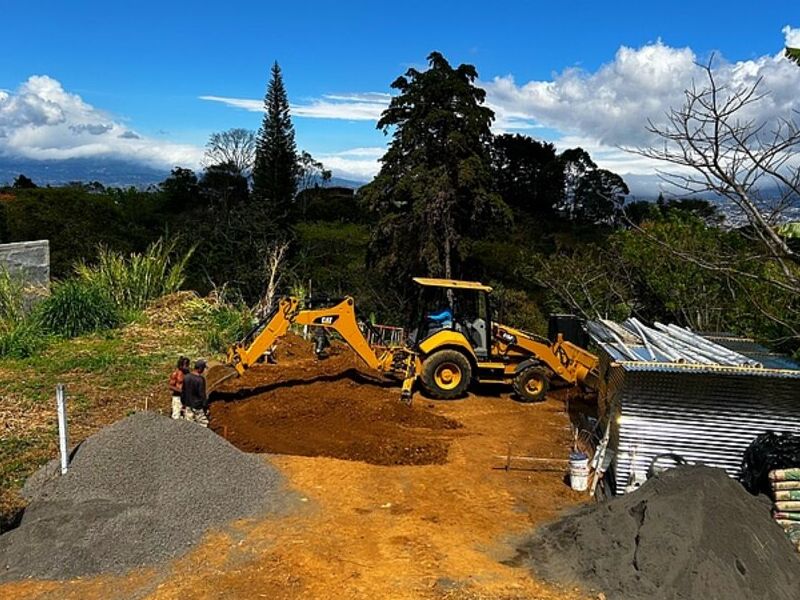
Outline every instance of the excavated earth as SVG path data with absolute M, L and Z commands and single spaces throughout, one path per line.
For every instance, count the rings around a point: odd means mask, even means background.
M 252 369 L 240 379 L 227 381 L 212 395 L 211 418 L 212 429 L 240 449 L 249 452 L 331 457 L 380 465 L 445 464 L 450 441 L 460 427 L 458 421 L 429 412 L 423 399 L 410 406 L 400 402 L 398 385 L 364 371 L 353 355 L 343 348 L 336 348 L 330 358 L 319 360 L 308 357 L 298 365 L 266 365 Z
M 366 369 L 346 350 L 334 348 L 330 359 L 315 361 L 309 343 L 289 335 L 278 347 L 278 365 L 256 365 L 242 377 L 225 382 L 215 394 L 211 408 L 211 428 L 240 449 L 267 454 L 257 458 L 276 468 L 293 500 L 291 512 L 275 513 L 208 529 L 204 537 L 176 558 L 164 558 L 122 574 L 116 568 L 97 576 L 62 581 L 43 577 L 0 583 L 0 598 L 77 600 L 294 598 L 417 599 L 585 600 L 588 596 L 578 588 L 548 584 L 536 578 L 526 566 L 510 566 L 520 540 L 531 528 L 556 517 L 562 509 L 585 502 L 585 497 L 566 486 L 564 462 L 572 439 L 563 391 L 553 393 L 542 403 L 522 404 L 512 399 L 506 389 L 476 389 L 463 399 L 451 402 L 431 401 L 418 393 L 411 408 L 400 402 L 399 386 Z M 198 464 L 186 474 L 201 478 L 211 475 L 207 464 Z M 169 395 L 150 407 L 168 415 Z M 508 455 L 536 457 L 537 461 L 508 461 Z M 232 471 L 221 482 L 248 475 Z M 205 525 L 192 520 L 186 526 L 197 530 Z M 230 484 L 228 494 L 239 494 L 239 485 Z M 200 487 L 218 483 L 198 481 Z M 157 462 L 149 468 L 161 472 Z

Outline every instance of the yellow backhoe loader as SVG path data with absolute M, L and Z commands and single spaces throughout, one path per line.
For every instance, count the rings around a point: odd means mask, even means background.
M 471 383 L 479 382 L 510 384 L 521 401 L 531 402 L 543 399 L 553 378 L 593 388 L 598 357 L 558 335 L 554 341 L 492 321 L 488 296 L 492 288 L 477 282 L 422 278 L 413 280 L 420 287 L 419 318 L 403 344 L 384 344 L 379 333 L 366 322 L 358 322 L 353 297 L 347 297 L 322 308 L 301 309 L 299 300 L 291 297 L 281 299 L 276 309 L 243 340 L 230 348 L 226 362 L 239 374 L 261 359 L 293 325 L 303 325 L 327 331 L 335 331 L 368 366 L 402 382 L 402 396 L 409 401 L 418 381 L 430 397 L 452 400 L 463 395 Z M 322 343 L 316 349 L 322 352 Z

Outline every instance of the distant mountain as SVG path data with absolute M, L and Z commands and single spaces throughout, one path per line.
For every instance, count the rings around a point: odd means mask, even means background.
M 324 187 L 337 187 L 353 189 L 357 189 L 369 182 L 367 181 L 363 181 L 353 180 L 334 176 L 324 184 Z M 322 184 L 321 179 L 318 183 Z
M 10 158 L 0 156 L 0 185 L 9 184 L 20 174 L 26 175 L 38 185 L 59 185 L 74 181 L 90 182 L 97 181 L 107 186 L 143 188 L 163 181 L 169 174 L 169 170 L 149 167 L 134 162 L 115 159 L 103 159 L 81 158 L 61 160 L 33 160 Z
M 170 169 L 161 169 L 145 166 L 135 162 L 116 159 L 97 159 L 87 158 L 59 160 L 34 160 L 11 158 L 0 156 L 0 186 L 10 185 L 18 175 L 23 174 L 31 179 L 38 185 L 60 185 L 76 181 L 87 183 L 97 181 L 108 187 L 128 187 L 145 188 L 150 185 L 162 182 L 170 173 Z M 325 186 L 357 189 L 367 182 L 337 177 L 333 177 Z

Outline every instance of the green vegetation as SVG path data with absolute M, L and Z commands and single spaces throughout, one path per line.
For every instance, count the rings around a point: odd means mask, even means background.
M 508 221 L 508 207 L 494 189 L 490 164 L 492 111 L 484 105 L 485 91 L 474 85 L 477 75 L 476 69 L 468 64 L 453 68 L 441 54 L 434 52 L 428 58 L 430 69 L 421 72 L 413 67 L 391 85 L 399 94 L 393 98 L 376 126 L 386 133 L 392 132 L 392 141 L 382 161 L 382 168 L 374 180 L 363 188 L 360 195 L 377 220 L 371 243 L 375 266 L 398 288 L 403 289 L 411 277 L 422 272 L 453 278 L 463 272 L 463 239 L 479 237 Z
M 186 266 L 192 252 L 191 249 L 176 257 L 176 241 L 166 242 L 160 239 L 148 246 L 144 253 L 134 253 L 129 256 L 106 248 L 101 248 L 95 263 L 91 264 L 81 261 L 76 266 L 76 271 L 81 280 L 88 284 L 87 289 L 97 289 L 111 299 L 118 310 L 129 314 L 143 309 L 148 302 L 179 290 L 184 282 Z
M 204 348 L 209 352 L 216 354 L 224 353 L 233 343 L 243 338 L 253 327 L 253 317 L 247 306 L 242 303 L 232 303 L 224 299 L 224 293 L 214 301 L 198 298 L 186 303 L 187 312 L 184 323 L 199 333 Z
M 0 357 L 28 358 L 35 355 L 48 345 L 49 339 L 38 323 L 33 317 L 16 323 L 0 322 Z
M 271 68 L 271 76 L 264 101 L 264 115 L 261 128 L 258 134 L 253 172 L 253 195 L 271 221 L 284 223 L 291 204 L 296 195 L 300 165 L 298 161 L 293 128 L 290 117 L 288 99 L 279 65 L 276 61 Z
M 24 283 L 18 278 L 13 277 L 4 267 L 0 265 L 0 321 L 5 322 L 17 322 L 22 318 L 24 310 Z
M 81 279 L 71 279 L 54 284 L 52 294 L 44 300 L 38 308 L 37 316 L 44 330 L 56 335 L 69 338 L 114 328 L 120 323 L 120 311 L 111 296 L 95 282 Z
M 378 125 L 391 139 L 377 179 L 357 191 L 326 186 L 330 173 L 310 155 L 297 151 L 281 71 L 276 64 L 271 70 L 261 131 L 232 130 L 211 136 L 202 174 L 177 167 L 160 186 L 145 191 L 106 189 L 96 183 L 43 189 L 24 177 L 0 193 L 0 235 L 3 241 L 50 238 L 53 275 L 63 281 L 77 274 L 109 295 L 125 322 L 131 322 L 151 300 L 182 287 L 203 296 L 223 288 L 237 301 L 209 304 L 194 317 L 199 341 L 216 352 L 249 327 L 248 310 L 264 297 L 270 275 L 270 253 L 282 240 L 291 243 L 281 264 L 281 294 L 294 289 L 334 297 L 352 294 L 364 315 L 374 315 L 378 322 L 402 325 L 414 301 L 411 275 L 446 276 L 484 281 L 496 288 L 495 310 L 505 321 L 544 333 L 548 312 L 576 312 L 585 316 L 670 321 L 700 329 L 721 329 L 758 338 L 792 353 L 800 347 L 800 306 L 797 299 L 798 264 L 779 255 L 786 251 L 773 239 L 771 257 L 759 241 L 764 231 L 747 227 L 727 229 L 713 203 L 697 198 L 624 202 L 629 188 L 619 175 L 600 168 L 583 148 L 556 149 L 552 144 L 519 134 L 492 135 L 493 112 L 486 106 L 472 65 L 451 65 L 440 53 L 433 52 L 427 69 L 410 69 L 392 84 L 396 93 Z M 0 351 L 20 356 L 36 352 L 36 321 L 14 317 L 0 331 Z M 793 228 L 786 226 L 776 231 L 789 249 L 798 247 Z M 19 310 L 5 299 L 0 277 L 0 312 Z M 50 319 L 41 329 L 64 335 Z
M 21 358 L 30 357 L 47 345 L 46 336 L 39 325 L 37 317 L 28 313 L 25 306 L 30 302 L 28 298 L 33 296 L 33 290 L 26 290 L 22 281 L 18 278 L 14 277 L 4 268 L 0 267 L 0 356 L 11 356 Z

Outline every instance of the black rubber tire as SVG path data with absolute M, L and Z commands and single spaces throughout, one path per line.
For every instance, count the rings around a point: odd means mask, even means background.
M 518 373 L 513 382 L 514 391 L 520 401 L 528 403 L 543 401 L 550 386 L 549 374 L 546 369 L 539 367 L 531 366 Z M 539 382 L 539 389 L 534 392 L 529 388 L 529 383 L 536 380 Z
M 423 363 L 421 371 L 421 381 L 426 391 L 434 398 L 448 400 L 463 396 L 472 379 L 472 369 L 469 361 L 464 354 L 455 350 L 445 349 L 432 353 Z M 460 378 L 457 384 L 451 388 L 443 388 L 437 383 L 436 374 L 438 369 L 447 364 L 455 366 L 460 370 Z

